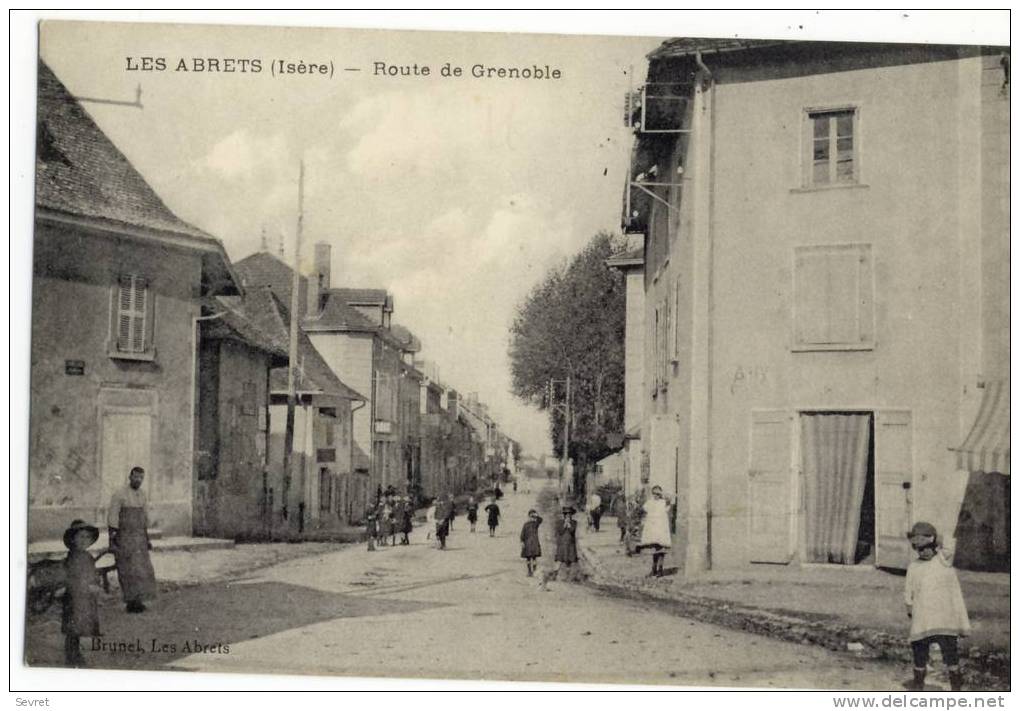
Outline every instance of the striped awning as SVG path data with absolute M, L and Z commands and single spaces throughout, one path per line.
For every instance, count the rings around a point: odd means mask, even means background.
M 959 469 L 970 471 L 999 472 L 1005 475 L 1010 475 L 1010 396 L 1009 379 L 988 382 L 985 387 L 981 405 L 973 426 L 963 443 L 958 447 L 951 449 L 957 453 L 957 465 Z

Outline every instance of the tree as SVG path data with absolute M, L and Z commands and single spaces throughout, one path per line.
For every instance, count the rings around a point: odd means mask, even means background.
M 563 414 L 550 410 L 549 381 L 571 378 L 571 417 L 569 457 L 576 461 L 574 489 L 580 496 L 589 466 L 611 452 L 608 436 L 622 432 L 624 392 L 625 289 L 622 275 L 605 264 L 606 260 L 623 247 L 621 239 L 604 232 L 598 234 L 568 264 L 551 269 L 519 306 L 511 328 L 509 352 L 513 392 L 517 397 L 550 413 L 550 434 L 555 455 L 562 456 Z M 564 390 L 559 386 L 553 395 L 554 405 L 563 402 Z

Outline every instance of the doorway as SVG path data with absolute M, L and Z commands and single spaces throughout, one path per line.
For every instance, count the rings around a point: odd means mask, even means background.
M 808 563 L 850 565 L 874 563 L 876 536 L 875 477 L 875 438 L 873 413 L 856 411 L 802 411 L 800 415 L 801 447 L 801 460 L 805 489 L 804 560 Z

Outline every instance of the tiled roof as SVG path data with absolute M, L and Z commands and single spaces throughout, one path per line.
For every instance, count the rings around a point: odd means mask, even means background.
M 390 330 L 391 334 L 400 342 L 403 350 L 410 353 L 416 353 L 422 351 L 422 346 L 420 340 L 407 328 L 399 324 L 391 323 Z
M 340 380 L 329 366 L 304 332 L 298 329 L 298 360 L 296 372 L 296 390 L 300 392 L 318 392 L 354 400 L 367 401 L 365 397 L 348 386 Z M 288 383 L 287 367 L 272 369 L 270 376 L 271 390 L 275 392 L 286 391 Z M 288 310 L 275 295 L 271 295 L 277 313 L 289 336 L 290 323 Z
M 331 291 L 323 296 L 322 308 L 318 316 L 305 319 L 305 325 L 310 331 L 325 330 L 358 331 L 374 333 L 383 331 L 376 323 L 353 307 L 348 305 L 348 303 Z
M 388 298 L 388 294 L 385 289 L 371 288 L 334 288 L 328 290 L 330 294 L 335 294 L 346 303 L 352 305 L 386 305 Z
M 792 43 L 788 40 L 760 40 L 754 39 L 681 37 L 668 40 L 648 55 L 649 59 L 658 59 L 687 56 L 700 52 L 707 54 L 757 48 L 761 47 Z
M 224 248 L 218 239 L 177 217 L 164 203 L 127 159 L 102 131 L 47 65 L 40 61 L 38 65 L 38 91 L 35 204 L 37 209 L 51 214 L 83 218 L 103 227 L 134 228 L 150 239 L 185 238 L 189 245 L 203 252 L 203 279 L 208 293 L 238 294 L 237 284 Z
M 302 329 L 309 332 L 333 331 L 370 333 L 377 335 L 394 347 L 402 347 L 400 341 L 369 318 L 347 303 L 343 295 L 346 289 L 330 289 L 322 295 L 322 308 L 317 316 L 302 318 Z M 249 287 L 268 286 L 280 302 L 290 309 L 293 280 L 293 269 L 280 258 L 268 252 L 257 252 L 235 263 L 235 267 L 244 284 Z M 307 285 L 308 279 L 302 275 L 299 290 L 299 311 L 303 315 L 306 311 Z M 380 291 L 385 294 L 385 290 L 354 290 L 359 291 Z
M 36 206 L 73 214 L 109 220 L 141 228 L 171 232 L 196 238 L 214 240 L 209 234 L 181 220 L 172 213 L 127 159 L 98 127 L 45 63 L 38 64 L 38 94 L 36 178 Z
M 209 297 L 202 300 L 203 311 L 209 315 L 220 314 L 218 318 L 202 321 L 203 337 L 216 338 L 235 338 L 274 356 L 286 363 L 288 357 L 289 339 L 287 328 L 276 309 L 271 292 L 265 287 L 246 290 L 245 297 Z
M 290 266 L 279 257 L 268 252 L 256 252 L 235 263 L 235 269 L 246 287 L 268 287 L 280 301 L 290 308 L 293 283 L 293 272 Z M 305 308 L 304 303 L 307 291 L 307 278 L 301 277 L 299 293 L 300 302 L 299 307 L 303 314 Z

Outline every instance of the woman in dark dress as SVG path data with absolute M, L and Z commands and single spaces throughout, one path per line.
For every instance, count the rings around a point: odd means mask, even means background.
M 521 557 L 526 559 L 527 567 L 527 576 L 532 577 L 537 566 L 537 558 L 542 555 L 538 532 L 538 528 L 543 520 L 533 508 L 528 513 L 529 518 L 524 524 L 521 531 L 520 538 L 522 545 Z
M 560 563 L 559 570 L 565 570 L 569 574 L 574 563 L 578 561 L 576 538 L 577 522 L 572 518 L 576 511 L 573 507 L 567 506 L 562 509 L 563 521 L 557 533 L 557 544 L 555 560 Z
M 494 537 L 496 529 L 499 523 L 500 515 L 500 510 L 494 499 L 490 504 L 486 506 L 488 528 L 490 537 Z
M 467 504 L 467 518 L 470 525 L 470 532 L 475 532 L 476 525 L 478 517 L 478 503 L 472 495 Z

